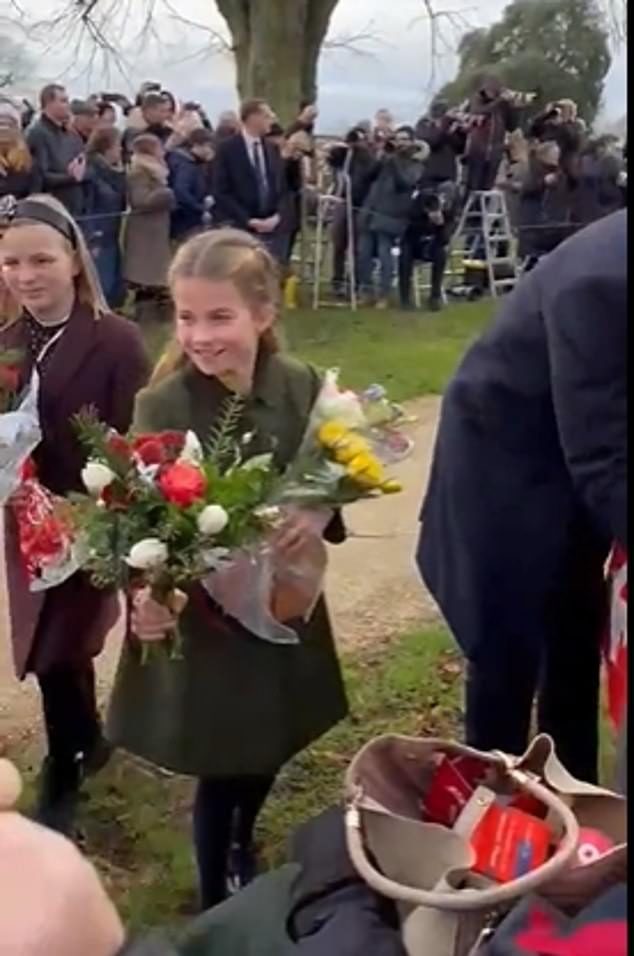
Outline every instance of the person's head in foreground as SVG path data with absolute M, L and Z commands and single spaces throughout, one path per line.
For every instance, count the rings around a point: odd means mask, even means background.
M 175 308 L 175 338 L 156 369 L 155 380 L 162 378 L 187 361 L 201 374 L 218 378 L 224 385 L 242 393 L 248 393 L 252 384 L 257 358 L 261 349 L 276 352 L 278 347 L 274 331 L 279 299 L 279 275 L 275 261 L 264 247 L 249 234 L 234 229 L 221 229 L 199 234 L 183 244 L 176 253 L 169 274 L 169 283 Z
M 26 819 L 14 810 L 20 794 L 21 786 L 17 770 L 6 760 L 0 758 L 0 951 L 3 956 L 117 956 L 124 942 L 123 926 L 94 869 L 67 839 Z
M 3 280 L 11 296 L 21 309 L 26 311 L 43 324 L 55 325 L 68 318 L 77 302 L 90 306 L 96 318 L 108 311 L 90 254 L 80 229 L 62 204 L 49 195 L 35 195 L 17 203 L 0 242 L 0 264 Z

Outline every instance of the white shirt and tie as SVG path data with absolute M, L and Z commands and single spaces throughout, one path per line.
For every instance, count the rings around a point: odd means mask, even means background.
M 263 142 L 261 138 L 254 137 L 245 130 L 243 130 L 243 136 L 248 156 L 255 171 L 260 199 L 263 209 L 266 204 L 269 196 L 269 186 Z

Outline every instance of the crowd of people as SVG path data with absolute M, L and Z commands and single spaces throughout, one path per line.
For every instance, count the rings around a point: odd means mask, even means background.
M 315 106 L 303 103 L 296 123 L 284 131 L 263 99 L 244 102 L 238 115 L 224 113 L 214 133 L 197 103 L 179 107 L 162 89 L 143 89 L 120 130 L 121 104 L 111 100 L 70 101 L 62 86 L 43 89 L 40 115 L 26 124 L 13 103 L 0 103 L 0 188 L 4 197 L 1 247 L 0 353 L 19 355 L 19 391 L 36 380 L 41 439 L 32 456 L 38 479 L 57 496 L 81 491 L 85 457 L 72 419 L 88 406 L 118 432 L 194 432 L 204 441 L 230 394 L 244 396 L 241 424 L 253 438 L 253 453 L 272 447 L 280 471 L 296 458 L 323 380 L 313 367 L 284 354 L 276 333 L 281 281 L 300 224 L 305 182 L 316 175 Z M 599 190 L 586 228 L 552 251 L 505 299 L 500 313 L 465 355 L 444 397 L 416 559 L 422 576 L 445 616 L 467 661 L 466 738 L 476 749 L 521 753 L 528 743 L 535 696 L 539 698 L 538 729 L 550 733 L 568 770 L 586 783 L 597 781 L 600 643 L 607 616 L 605 565 L 613 545 L 627 549 L 626 210 L 612 209 Z M 124 645 L 103 725 L 97 706 L 94 662 L 120 613 L 118 596 L 78 572 L 45 591 L 30 589 L 14 514 L 6 507 L 4 529 L 10 632 L 17 676 L 33 675 L 39 686 L 48 748 L 39 779 L 34 817 L 48 828 L 74 837 L 82 785 L 120 749 L 195 782 L 192 830 L 201 908 L 213 914 L 205 925 L 223 956 L 249 950 L 240 908 L 216 907 L 257 874 L 254 824 L 283 766 L 347 715 L 348 703 L 325 597 L 321 594 L 304 620 L 292 620 L 301 640 L 294 645 L 268 644 L 226 614 L 195 584 L 179 617 L 144 588 L 128 596 Z M 344 270 L 353 228 L 360 288 L 368 300 L 384 303 L 392 287 L 394 243 L 400 244 L 398 279 L 403 304 L 410 304 L 413 267 L 420 260 L 432 262 L 431 306 L 440 304 L 447 243 L 464 193 L 500 182 L 507 139 L 517 133 L 518 94 L 486 86 L 465 116 L 437 103 L 417 127 L 395 125 L 387 110 L 328 148 L 324 160 L 339 187 L 352 190 L 354 218 L 337 214 L 332 225 L 339 292 L 351 278 Z M 390 954 L 404 952 L 395 906 L 386 919 L 384 900 L 350 872 L 338 807 L 334 829 L 320 823 L 303 842 L 301 880 L 273 885 L 273 897 L 247 896 L 248 932 L 289 936 L 308 953 L 373 952 L 378 933 Z M 10 956 L 43 952 L 47 930 L 16 918 L 24 877 L 39 852 L 46 866 L 35 890 L 54 880 L 53 856 L 68 867 L 67 900 L 86 901 L 85 921 L 71 933 L 68 906 L 53 892 L 46 915 L 59 935 L 58 952 L 114 956 L 125 942 L 123 927 L 94 876 L 70 849 L 5 811 L 0 763 L 0 934 L 14 933 Z M 566 182 L 565 209 L 577 201 L 586 154 L 580 122 L 559 102 L 533 122 L 529 162 L 546 166 L 541 187 L 549 198 L 554 176 Z M 270 549 L 297 567 L 316 544 L 345 542 L 347 531 L 341 510 L 327 510 L 320 531 L 302 510 L 290 511 L 271 535 Z M 138 325 L 115 314 L 131 289 L 137 316 L 173 313 L 173 337 L 152 373 Z M 182 657 L 142 656 L 139 645 L 172 632 L 180 626 Z M 9 850 L 21 861 L 22 882 L 6 887 Z M 173 951 L 166 940 L 155 951 Z
M 572 100 L 561 100 L 528 121 L 524 114 L 532 97 L 508 91 L 489 78 L 458 111 L 438 99 L 415 125 L 396 125 L 389 110 L 378 109 L 374 122 L 359 122 L 340 143 L 320 144 L 315 137 L 316 106 L 302 102 L 296 121 L 284 130 L 267 104 L 259 99 L 244 103 L 239 114 L 222 112 L 215 130 L 199 103 L 179 103 L 157 83 L 144 83 L 133 105 L 124 97 L 109 94 L 71 101 L 63 87 L 53 84 L 41 90 L 39 116 L 22 104 L 0 99 L 0 197 L 20 199 L 43 190 L 59 199 L 82 226 L 110 306 L 117 309 L 132 290 L 139 318 L 162 315 L 167 307 L 167 266 L 173 246 L 197 230 L 223 224 L 246 228 L 265 242 L 278 261 L 288 268 L 305 212 L 314 210 L 316 193 L 330 185 L 342 201 L 332 221 L 332 287 L 335 297 L 347 297 L 352 282 L 367 306 L 387 307 L 396 275 L 400 307 L 412 307 L 412 278 L 416 262 L 431 263 L 429 309 L 441 309 L 447 250 L 466 196 L 473 190 L 504 188 L 519 243 L 519 259 L 529 267 L 574 230 L 624 205 L 626 198 L 625 156 L 613 137 L 590 138 Z

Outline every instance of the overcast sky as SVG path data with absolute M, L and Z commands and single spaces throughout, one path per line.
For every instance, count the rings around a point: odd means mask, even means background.
M 374 113 L 378 106 L 390 107 L 400 121 L 410 120 L 418 116 L 429 100 L 431 92 L 455 75 L 456 57 L 449 49 L 445 51 L 433 77 L 431 71 L 429 28 L 424 18 L 422 0 L 340 0 L 332 21 L 330 36 L 336 38 L 368 32 L 377 38 L 360 44 L 366 55 L 358 55 L 342 49 L 327 50 L 321 58 L 319 100 L 322 130 L 333 132 Z M 184 52 L 202 48 L 207 40 L 205 34 L 176 23 L 165 13 L 161 14 L 160 33 L 165 39 L 161 49 L 140 58 L 136 49 L 128 80 L 135 85 L 147 78 L 162 80 L 177 96 L 199 99 L 214 117 L 221 109 L 234 106 L 236 99 L 231 55 L 183 61 Z M 462 29 L 487 25 L 497 19 L 506 4 L 506 0 L 438 0 L 440 8 L 454 12 L 458 21 L 453 26 L 445 20 L 442 24 L 443 35 L 448 45 L 454 49 Z M 626 57 L 624 52 L 615 57 L 605 88 L 605 114 L 611 120 L 619 119 L 626 111 Z M 224 31 L 224 23 L 211 0 L 172 0 L 172 6 L 184 16 Z M 71 72 L 67 84 L 79 94 L 100 87 L 105 79 L 96 69 L 89 79 L 72 80 Z M 22 0 L 23 6 L 39 8 L 44 0 Z M 127 84 L 111 75 L 109 85 L 120 88 Z

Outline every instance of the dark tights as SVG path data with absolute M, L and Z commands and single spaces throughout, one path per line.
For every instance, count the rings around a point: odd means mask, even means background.
M 201 779 L 198 784 L 193 811 L 194 840 L 199 876 L 202 909 L 207 909 L 223 901 L 227 894 L 228 858 L 232 842 L 236 841 L 241 851 L 248 851 L 251 847 L 256 819 L 269 793 L 274 781 L 273 777 L 242 776 L 233 778 L 213 778 Z
M 96 703 L 94 665 L 90 662 L 80 666 L 56 666 L 37 676 L 41 690 L 49 754 L 60 768 L 72 767 L 80 753 L 85 755 L 91 751 L 100 736 L 100 725 Z

